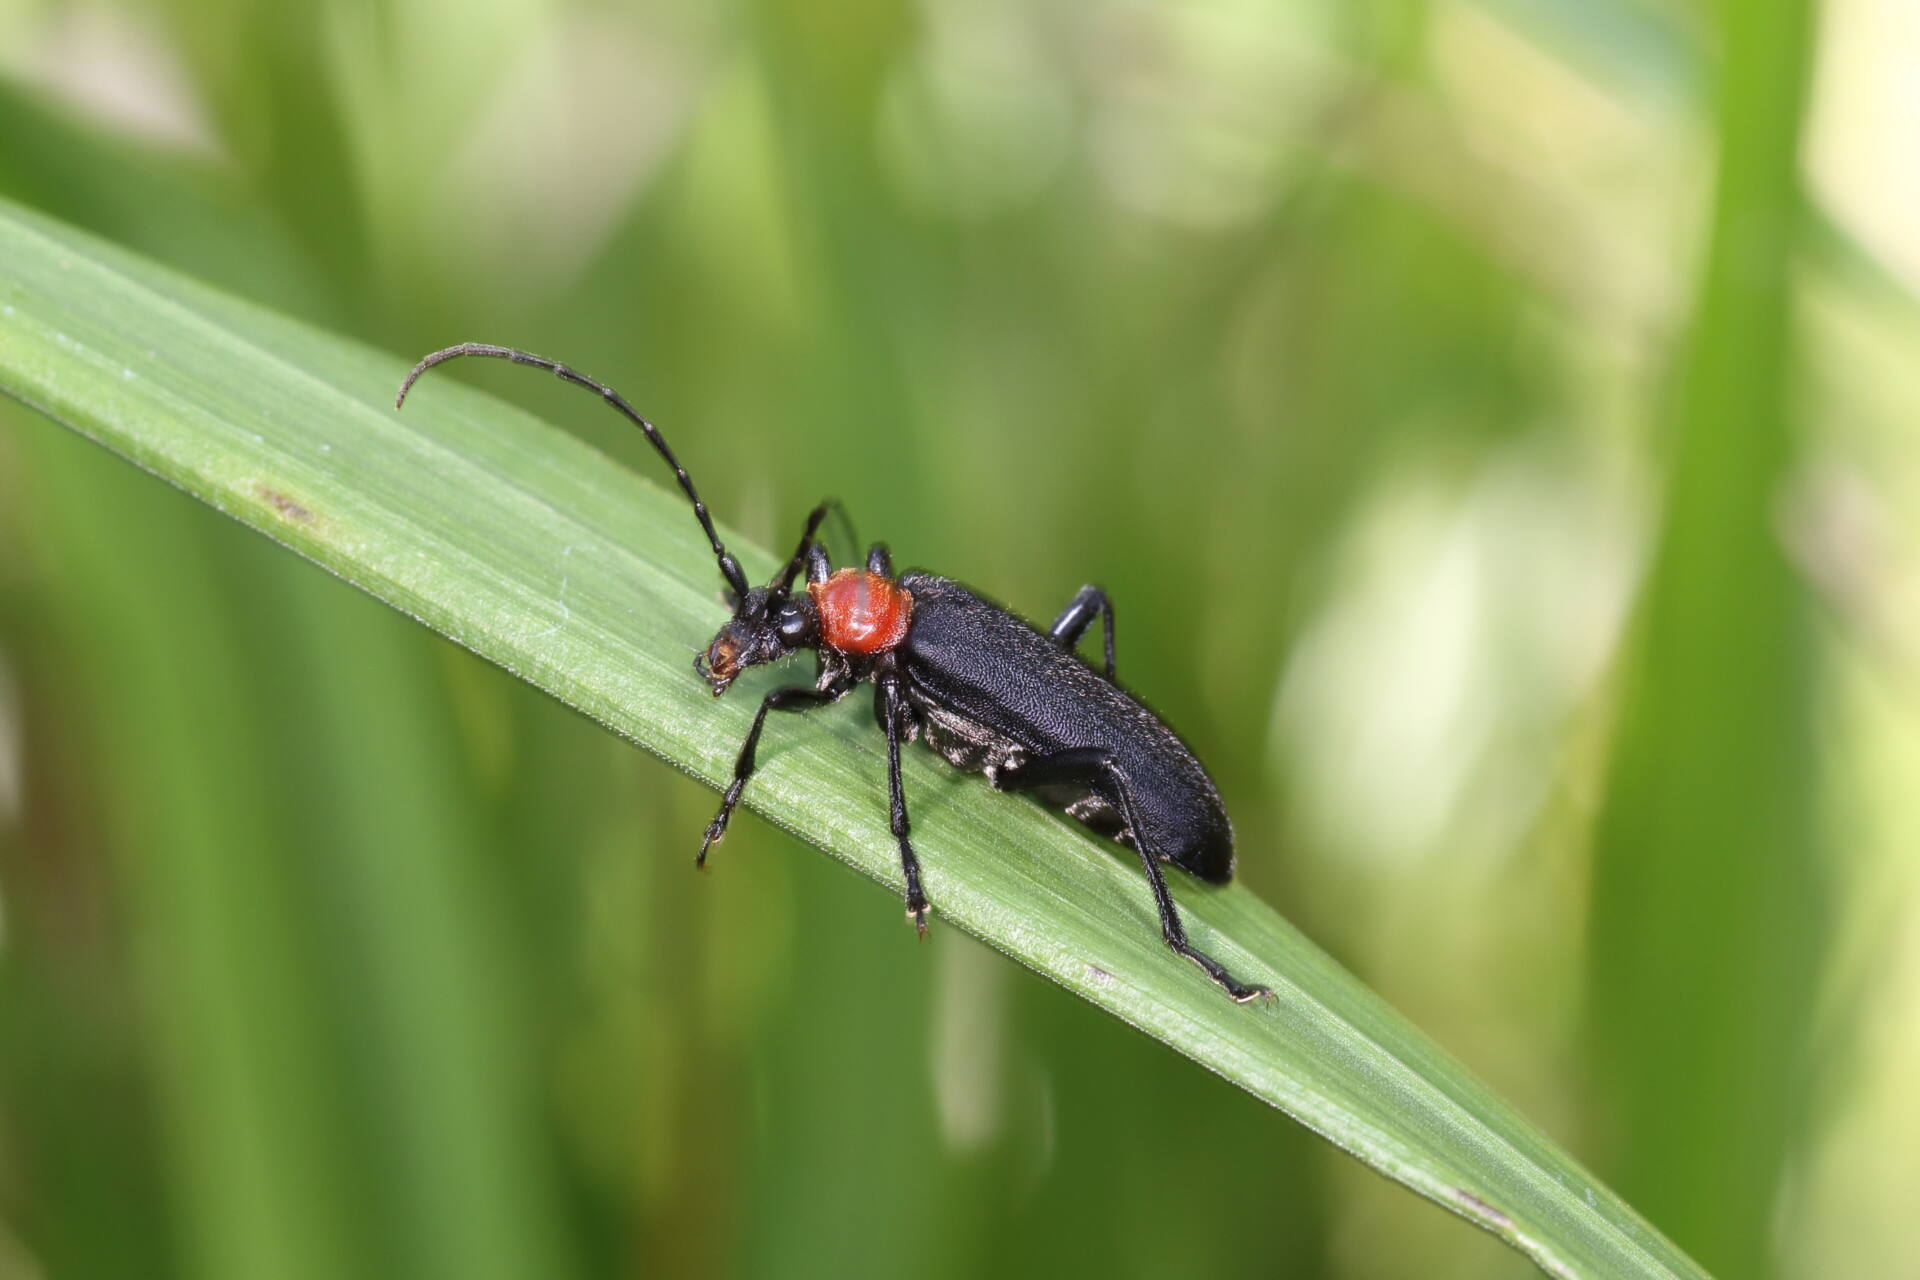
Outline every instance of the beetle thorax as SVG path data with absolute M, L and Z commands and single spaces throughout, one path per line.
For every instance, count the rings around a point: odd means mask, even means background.
M 875 657 L 897 647 L 905 638 L 911 617 L 912 596 L 894 581 L 868 570 L 848 568 L 833 573 L 825 582 L 810 583 L 807 588 L 818 610 L 821 642 L 828 647 L 853 657 Z

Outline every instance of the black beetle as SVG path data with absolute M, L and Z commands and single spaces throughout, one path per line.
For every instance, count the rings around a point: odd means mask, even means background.
M 983 773 L 995 789 L 1025 791 L 1137 851 L 1152 889 L 1166 945 L 1198 966 L 1235 1001 L 1246 1002 L 1272 993 L 1234 979 L 1219 962 L 1190 945 L 1160 866 L 1163 860 L 1214 884 L 1230 881 L 1234 867 L 1231 826 L 1219 793 L 1195 755 L 1155 714 L 1115 682 L 1114 609 L 1098 586 L 1084 586 L 1044 634 L 1004 608 L 949 579 L 916 570 L 895 577 L 884 543 L 870 548 L 864 569 L 834 569 L 816 533 L 831 504 L 813 509 L 792 558 L 765 588 L 750 588 L 738 563 L 725 549 L 691 480 L 657 430 L 612 389 L 560 363 L 508 347 L 468 342 L 429 354 L 407 375 L 396 397 L 396 409 L 423 372 L 454 357 L 485 356 L 535 366 L 595 392 L 639 427 L 673 470 L 715 552 L 733 615 L 693 664 L 719 696 L 741 670 L 811 648 L 819 661 L 815 685 L 778 688 L 764 695 L 718 812 L 704 834 L 697 861 L 722 837 L 754 767 L 756 747 L 769 711 L 806 711 L 837 702 L 864 680 L 875 684 L 875 716 L 886 737 L 892 831 L 899 845 L 908 917 L 923 934 L 929 907 L 912 843 L 900 771 L 900 744 L 919 738 L 959 769 Z M 1077 657 L 1076 644 L 1097 617 L 1103 621 L 1105 670 L 1097 671 Z M 804 590 L 792 590 L 804 570 Z

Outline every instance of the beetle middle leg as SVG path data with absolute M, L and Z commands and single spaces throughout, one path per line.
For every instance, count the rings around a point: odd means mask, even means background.
M 1126 783 L 1109 755 L 1099 748 L 1075 748 L 999 770 L 993 784 L 1001 790 L 1032 790 L 1040 787 L 1070 785 L 1097 792 L 1117 808 L 1151 887 L 1167 947 L 1192 962 L 1239 1004 L 1272 995 L 1266 987 L 1239 982 L 1217 961 L 1191 944 L 1168 887 L 1160 857 L 1146 837 L 1145 830 Z
M 1103 619 L 1105 674 L 1109 680 L 1115 679 L 1115 616 L 1110 599 L 1098 585 L 1084 585 L 1050 626 L 1049 635 L 1069 652 L 1073 651 L 1096 616 Z
M 709 848 L 724 836 L 731 816 L 754 769 L 757 744 L 769 711 L 803 712 L 838 702 L 852 686 L 843 682 L 823 690 L 808 686 L 792 686 L 775 689 L 764 697 L 737 757 L 732 781 L 724 794 L 720 809 L 706 830 L 695 864 L 704 867 Z
M 876 684 L 876 699 L 887 742 L 891 831 L 897 840 L 905 885 L 906 913 L 920 935 L 924 937 L 929 904 L 922 887 L 919 861 L 910 841 L 910 826 L 901 775 L 901 743 L 907 728 L 907 718 L 911 713 L 897 678 L 884 678 Z

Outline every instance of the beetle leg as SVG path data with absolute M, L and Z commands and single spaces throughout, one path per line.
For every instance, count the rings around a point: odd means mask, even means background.
M 805 522 L 802 534 L 792 558 L 770 583 L 770 588 L 774 594 L 779 595 L 789 591 L 795 579 L 802 570 L 809 567 L 810 552 L 817 546 L 815 538 L 816 531 L 834 504 L 830 501 L 819 504 L 811 511 Z
M 1071 653 L 1096 616 L 1103 618 L 1105 672 L 1109 680 L 1115 679 L 1115 615 L 1110 599 L 1098 585 L 1088 584 L 1079 591 L 1052 624 L 1048 634 Z
M 885 543 L 875 543 L 869 549 L 867 555 L 867 567 L 869 571 L 889 579 L 893 576 L 892 563 L 889 549 Z
M 748 779 L 754 770 L 756 749 L 768 712 L 776 710 L 797 712 L 810 710 L 837 702 L 853 686 L 849 683 L 822 690 L 804 686 L 776 688 L 764 697 L 737 757 L 732 781 L 724 794 L 720 809 L 706 830 L 695 864 L 704 867 L 709 848 L 724 836 L 733 810 L 739 802 Z
M 1130 833 L 1153 894 L 1166 946 L 1199 967 L 1236 1002 L 1243 1003 L 1273 995 L 1267 988 L 1239 982 L 1216 960 L 1191 945 L 1171 895 L 1158 853 L 1151 847 L 1128 788 L 1107 752 L 1096 748 L 1079 748 L 1028 761 L 1014 768 L 1000 770 L 995 785 L 1004 790 L 1029 790 L 1043 786 L 1068 783 L 1089 786 L 1097 779 L 1105 783 L 1102 793 L 1118 808 L 1126 831 Z
M 815 541 L 805 552 L 805 575 L 807 583 L 812 584 L 825 583 L 830 576 L 832 569 L 827 547 Z
M 824 540 L 827 548 L 835 552 L 843 562 L 851 563 L 859 541 L 857 531 L 845 504 L 836 499 L 827 499 L 824 504 L 830 508 L 829 514 L 831 535 Z
M 1161 921 L 1164 940 L 1169 948 L 1198 966 L 1237 1003 L 1246 1003 L 1259 998 L 1272 998 L 1272 992 L 1265 987 L 1241 983 L 1232 977 L 1220 963 L 1191 945 L 1173 902 L 1158 855 L 1146 840 L 1131 797 L 1124 782 L 1109 763 L 1107 772 L 1128 827 L 1134 833 L 1136 849 L 1153 892 Z
M 901 777 L 900 747 L 909 711 L 897 680 L 884 680 L 877 685 L 877 696 L 882 704 L 887 746 L 891 830 L 898 843 L 905 886 L 906 915 L 924 938 L 929 905 L 922 888 L 919 862 L 910 840 L 910 825 Z

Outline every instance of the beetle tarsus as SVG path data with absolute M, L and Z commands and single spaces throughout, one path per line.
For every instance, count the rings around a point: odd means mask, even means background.
M 1169 947 L 1195 964 L 1236 1003 L 1245 1004 L 1258 1000 L 1270 1000 L 1274 998 L 1270 989 L 1254 984 L 1244 984 L 1233 978 L 1220 963 L 1194 948 L 1183 939 L 1167 938 Z
M 709 824 L 696 857 L 696 868 L 705 869 L 710 848 L 724 837 L 726 824 L 724 810 L 722 815 Z

